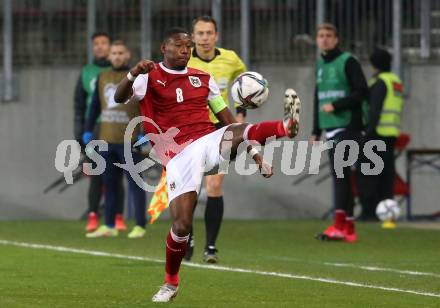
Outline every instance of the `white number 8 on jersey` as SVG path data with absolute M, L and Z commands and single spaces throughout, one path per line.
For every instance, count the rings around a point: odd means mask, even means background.
M 182 103 L 184 100 L 183 96 L 183 92 L 181 88 L 176 88 L 176 99 L 178 103 Z

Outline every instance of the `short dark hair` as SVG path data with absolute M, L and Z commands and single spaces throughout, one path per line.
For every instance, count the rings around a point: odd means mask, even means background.
M 216 32 L 218 31 L 217 27 L 217 23 L 215 19 L 212 17 L 208 15 L 203 15 L 198 17 L 194 19 L 193 18 L 192 25 L 192 32 L 194 32 L 194 28 L 196 23 L 200 21 L 204 22 L 211 23 L 213 24 Z
M 110 36 L 109 33 L 108 33 L 104 31 L 97 31 L 92 34 L 91 38 L 92 42 L 95 38 L 100 37 L 104 37 L 109 38 L 107 39 L 111 42 L 112 41 Z
M 164 42 L 166 41 L 173 36 L 177 34 L 185 34 L 190 35 L 190 34 L 185 28 L 179 27 L 172 27 L 174 28 L 170 28 L 165 31 L 162 37 L 162 42 Z
M 338 37 L 338 32 L 337 28 L 334 24 L 330 23 L 323 23 L 319 25 L 317 29 L 317 34 L 320 30 L 324 29 L 330 31 L 331 31 L 336 35 L 334 36 Z

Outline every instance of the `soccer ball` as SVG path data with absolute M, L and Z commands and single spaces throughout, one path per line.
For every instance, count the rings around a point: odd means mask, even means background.
M 259 107 L 267 101 L 269 93 L 268 84 L 267 80 L 260 74 L 256 72 L 244 72 L 237 77 L 234 81 L 231 88 L 231 93 L 233 100 L 237 103 L 242 107 L 248 109 L 254 109 Z
M 400 214 L 400 208 L 398 204 L 395 200 L 391 199 L 386 199 L 378 203 L 376 210 L 376 214 L 378 218 L 382 221 L 387 221 L 391 220 L 393 221 L 397 220 Z

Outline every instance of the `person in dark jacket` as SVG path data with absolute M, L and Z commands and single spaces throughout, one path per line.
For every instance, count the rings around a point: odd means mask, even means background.
M 370 57 L 370 61 L 374 69 L 374 75 L 370 82 L 369 105 L 369 120 L 365 133 L 364 142 L 371 140 L 380 140 L 384 142 L 386 146 L 386 150 L 376 152 L 383 161 L 384 165 L 383 171 L 377 175 L 360 175 L 360 183 L 359 190 L 362 207 L 362 214 L 361 218 L 364 220 L 377 220 L 375 213 L 376 206 L 381 201 L 387 199 L 393 199 L 393 188 L 395 176 L 395 168 L 394 145 L 400 133 L 400 117 L 403 105 L 403 86 L 399 77 L 395 74 L 390 72 L 391 68 L 392 57 L 390 53 L 383 49 L 376 49 Z
M 314 105 L 314 113 L 313 130 L 311 138 L 312 143 L 318 141 L 323 131 L 326 139 L 334 141 L 334 145 L 329 154 L 333 181 L 335 216 L 333 224 L 326 228 L 319 238 L 323 238 L 335 240 L 344 240 L 348 242 L 356 241 L 357 237 L 354 226 L 353 210 L 354 202 L 351 186 L 351 167 L 344 167 L 343 172 L 343 178 L 337 178 L 334 163 L 335 148 L 338 143 L 345 140 L 359 141 L 364 127 L 362 117 L 362 106 L 368 95 L 368 87 L 360 64 L 350 53 L 341 51 L 338 46 L 339 40 L 337 30 L 334 25 L 326 23 L 318 27 L 317 38 L 317 44 L 320 50 L 321 54 L 317 64 L 316 75 L 316 83 Z M 347 147 L 344 155 L 348 154 Z

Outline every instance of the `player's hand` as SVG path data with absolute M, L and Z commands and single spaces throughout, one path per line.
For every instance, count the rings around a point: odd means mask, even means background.
M 270 178 L 273 174 L 273 170 L 272 166 L 268 164 L 268 163 L 263 160 L 260 166 L 259 167 L 260 172 L 264 178 Z
M 136 64 L 136 66 L 131 69 L 130 72 L 134 77 L 138 76 L 140 74 L 146 74 L 153 70 L 155 68 L 155 64 L 153 61 L 149 60 L 142 60 Z
M 260 154 L 256 154 L 253 158 L 259 167 L 259 170 L 263 177 L 268 178 L 272 176 L 273 174 L 273 170 L 272 166 L 263 160 Z
M 324 104 L 321 108 L 322 111 L 328 113 L 330 113 L 334 111 L 334 107 L 333 104 L 329 103 L 330 104 Z

